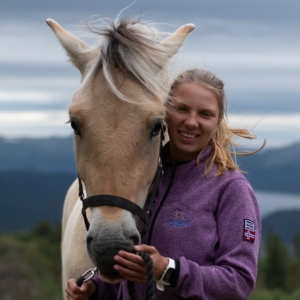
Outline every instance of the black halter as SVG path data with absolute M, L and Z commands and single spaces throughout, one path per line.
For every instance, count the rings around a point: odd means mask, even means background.
M 97 195 L 85 198 L 84 197 L 82 182 L 80 177 L 78 173 L 79 191 L 79 196 L 83 206 L 82 209 L 82 213 L 87 231 L 89 230 L 90 224 L 87 218 L 86 213 L 86 209 L 90 207 L 107 206 L 116 206 L 127 210 L 136 215 L 144 222 L 144 226 L 140 236 L 142 236 L 146 233 L 147 229 L 148 221 L 148 217 L 149 217 L 153 207 L 153 203 L 156 191 L 158 186 L 159 180 L 162 174 L 162 165 L 161 158 L 159 157 L 158 167 L 153 181 L 152 188 L 151 192 L 148 198 L 148 207 L 147 211 L 141 208 L 136 204 L 124 198 L 118 196 L 110 195 Z M 161 130 L 161 138 L 160 155 L 162 151 L 162 144 L 164 137 L 165 126 L 163 126 Z

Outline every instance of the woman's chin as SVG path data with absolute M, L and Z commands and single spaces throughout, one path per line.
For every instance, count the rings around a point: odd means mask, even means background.
M 116 284 L 122 282 L 124 280 L 125 280 L 122 276 L 118 275 L 112 275 L 104 274 L 99 271 L 98 272 L 98 276 L 101 280 L 101 281 L 112 284 Z

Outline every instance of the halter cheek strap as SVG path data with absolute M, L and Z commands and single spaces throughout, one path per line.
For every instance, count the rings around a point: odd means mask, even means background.
M 147 229 L 148 221 L 148 216 L 149 218 L 152 210 L 155 194 L 158 186 L 159 180 L 162 174 L 162 164 L 160 156 L 158 166 L 153 182 L 153 187 L 149 198 L 148 206 L 148 210 L 146 211 L 141 208 L 136 204 L 124 198 L 118 196 L 110 195 L 97 195 L 85 198 L 84 197 L 82 182 L 80 177 L 78 173 L 79 192 L 79 196 L 82 203 L 82 213 L 87 231 L 89 230 L 90 224 L 87 218 L 86 213 L 86 209 L 90 207 L 107 206 L 114 206 L 122 208 L 127 210 L 136 215 L 144 222 L 144 226 L 140 236 L 142 236 L 146 233 Z M 165 127 L 163 127 L 161 131 L 161 138 L 160 155 L 162 151 L 162 142 L 164 139 L 164 135 Z

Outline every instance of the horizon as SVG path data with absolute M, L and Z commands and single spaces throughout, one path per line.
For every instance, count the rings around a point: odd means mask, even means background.
M 31 136 L 22 136 L 24 135 L 16 136 L 8 136 L 2 135 L 0 132 L 0 139 L 3 139 L 5 143 L 15 143 L 22 140 L 38 140 L 59 139 L 73 139 L 73 133 L 60 135 L 51 134 L 53 135 Z M 284 144 L 268 145 L 268 140 L 266 146 L 261 150 L 276 150 L 288 148 L 293 147 L 299 144 L 300 144 L 300 139 Z M 241 142 L 236 148 L 239 148 L 250 151 L 256 150 L 258 147 L 262 145 L 263 140 L 259 139 L 255 141 L 250 141 L 248 140 L 246 144 Z

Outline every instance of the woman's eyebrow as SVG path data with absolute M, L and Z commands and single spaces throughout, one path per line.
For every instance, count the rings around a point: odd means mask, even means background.
M 178 105 L 183 106 L 189 107 L 190 106 L 183 102 L 178 102 L 177 101 L 176 106 L 180 106 Z

